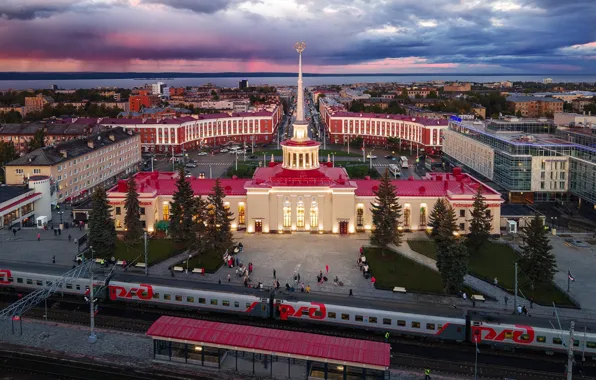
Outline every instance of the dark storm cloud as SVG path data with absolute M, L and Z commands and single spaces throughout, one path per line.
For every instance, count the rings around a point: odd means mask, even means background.
M 143 0 L 144 3 L 151 4 L 160 4 L 168 6 L 172 8 L 188 10 L 198 13 L 211 14 L 226 9 L 232 4 L 237 2 L 237 0 Z

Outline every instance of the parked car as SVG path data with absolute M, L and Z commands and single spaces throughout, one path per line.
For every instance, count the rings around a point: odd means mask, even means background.
M 372 155 L 368 154 L 366 157 L 368 158 L 366 159 L 376 159 L 379 158 L 375 155 Z
M 185 178 L 192 178 L 192 175 L 191 174 L 187 174 L 186 173 Z
M 248 156 L 249 159 L 258 159 L 258 156 L 253 154 L 253 155 Z
M 192 163 L 190 162 L 186 164 L 185 167 L 190 168 L 196 168 L 197 166 L 197 164 L 196 163 Z
M 219 151 L 222 153 L 227 153 L 228 151 L 228 149 L 224 148 Z
M 385 159 L 394 159 L 394 156 L 392 155 L 387 155 L 386 154 Z
M 209 153 L 205 152 L 199 152 L 198 151 L 197 156 L 205 156 Z

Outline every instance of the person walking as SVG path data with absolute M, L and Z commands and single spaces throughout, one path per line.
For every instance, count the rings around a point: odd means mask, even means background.
M 464 292 L 462 295 L 463 299 L 466 300 L 467 300 L 467 294 Z
M 54 254 L 52 260 L 52 261 L 54 265 L 56 261 L 55 256 Z
M 229 273 L 227 276 L 228 282 L 231 282 L 231 276 Z
M 389 339 L 390 334 L 388 333 L 390 332 L 386 332 L 385 335 L 385 342 L 387 343 Z
M 329 270 L 329 266 L 327 265 L 325 266 L 326 272 L 326 276 L 328 274 Z
M 276 279 L 276 271 L 277 270 L 273 269 L 273 278 Z
M 425 380 L 430 380 L 431 378 L 430 373 L 430 369 L 425 369 L 424 373 L 425 375 Z
M 305 289 L 305 290 L 307 294 L 310 293 L 311 287 L 310 289 L 310 285 L 307 285 Z
M 498 280 L 496 276 L 493 281 L 494 286 L 498 286 Z
M 533 309 L 533 306 L 534 300 L 532 296 L 530 299 L 530 308 Z
M 353 292 L 352 289 L 349 289 L 349 296 L 353 296 Z
M 13 232 L 14 237 L 16 237 L 17 230 L 15 229 L 17 228 L 13 228 L 12 232 Z
M 72 237 L 69 233 L 68 237 L 68 241 L 71 242 L 72 241 Z
M 39 243 L 40 239 L 41 236 L 39 232 L 37 235 L 37 240 Z

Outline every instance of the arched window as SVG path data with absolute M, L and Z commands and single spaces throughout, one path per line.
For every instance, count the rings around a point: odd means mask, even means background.
M 364 210 L 364 206 L 362 205 L 358 205 L 357 212 L 357 218 L 356 223 L 357 227 L 363 227 L 364 223 L 363 220 Z
M 297 226 L 298 228 L 302 228 L 305 227 L 305 216 L 304 203 L 302 202 L 298 202 L 297 207 Z
M 427 205 L 424 203 L 423 202 L 420 206 L 420 226 L 426 226 L 427 222 Z
M 411 212 L 411 208 L 409 204 L 405 204 L 407 205 L 404 205 L 404 227 L 410 227 Z
M 241 225 L 245 224 L 245 204 L 241 202 L 241 203 L 238 204 L 238 223 Z
M 291 227 L 291 221 L 292 217 L 291 206 L 289 202 L 285 202 L 284 204 L 283 211 L 283 227 Z
M 316 202 L 312 202 L 311 208 L 310 211 L 310 223 L 311 229 L 316 229 L 318 226 L 318 207 Z

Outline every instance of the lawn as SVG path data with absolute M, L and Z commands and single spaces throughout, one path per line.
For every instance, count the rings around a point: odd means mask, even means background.
M 492 284 L 494 278 L 496 277 L 500 286 L 513 293 L 515 287 L 514 282 L 515 281 L 514 264 L 518 257 L 515 251 L 507 245 L 493 242 L 488 242 L 480 249 L 470 257 L 469 270 L 471 274 Z M 519 269 L 518 276 L 519 289 L 523 296 L 529 298 L 533 296 L 536 302 L 543 305 L 551 305 L 553 301 L 558 305 L 565 306 L 574 306 L 564 293 L 560 291 L 552 284 L 537 284 L 532 292 L 531 282 L 527 276 Z M 428 240 L 409 240 L 408 243 L 411 249 L 431 258 L 436 259 L 436 251 L 434 241 Z
M 230 178 L 235 175 L 239 178 L 252 178 L 256 169 L 258 165 L 254 163 L 250 164 L 241 164 L 239 163 L 236 171 L 236 166 L 233 162 L 231 166 L 226 170 L 226 178 Z
M 206 252 L 202 254 L 195 254 L 190 260 L 188 264 L 189 271 L 191 271 L 195 268 L 201 268 L 205 269 L 205 273 L 215 273 L 223 263 L 223 252 Z M 186 270 L 186 259 L 177 265 L 183 266 Z
M 369 165 L 360 164 L 356 165 L 350 165 L 345 167 L 346 170 L 350 178 L 357 179 L 364 179 L 365 176 L 369 176 L 372 178 L 376 178 L 381 177 L 379 173 L 375 168 L 369 169 Z
M 149 265 L 156 263 L 180 253 L 184 251 L 183 247 L 177 245 L 176 242 L 170 239 L 153 239 L 148 241 L 148 259 Z M 116 244 L 116 248 L 113 256 L 119 260 L 125 260 L 129 262 L 144 262 L 144 246 L 142 242 L 131 245 L 127 244 L 119 239 Z
M 443 285 L 439 274 L 431 269 L 415 262 L 390 250 L 386 249 L 383 256 L 381 248 L 376 248 L 370 247 L 365 249 L 365 255 L 370 265 L 371 272 L 376 279 L 375 288 L 390 290 L 396 287 L 403 287 L 410 292 L 418 292 L 439 294 L 443 294 Z

